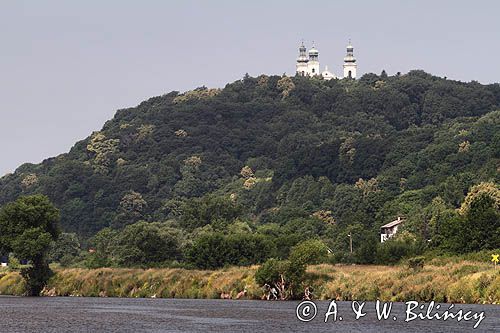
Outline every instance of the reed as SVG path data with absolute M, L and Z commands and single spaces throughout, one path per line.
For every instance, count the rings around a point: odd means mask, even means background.
M 306 284 L 311 286 L 316 299 L 357 300 L 367 300 L 400 301 L 415 300 L 425 302 L 433 300 L 439 302 L 500 304 L 500 270 L 487 263 L 472 261 L 457 261 L 451 260 L 446 264 L 441 261 L 425 265 L 423 269 L 414 270 L 403 265 L 397 266 L 353 265 L 331 265 L 327 264 L 308 266 Z M 247 289 L 246 299 L 260 299 L 264 291 L 254 282 L 254 275 L 258 265 L 249 267 L 232 267 L 214 271 L 190 270 L 174 268 L 156 269 L 136 269 L 114 268 L 88 269 L 79 268 L 57 269 L 42 294 L 48 296 L 130 297 L 197 298 L 220 298 L 221 293 L 230 294 L 233 299 L 242 290 Z M 23 281 L 17 272 L 1 272 L 0 277 L 0 295 L 22 295 L 24 288 Z

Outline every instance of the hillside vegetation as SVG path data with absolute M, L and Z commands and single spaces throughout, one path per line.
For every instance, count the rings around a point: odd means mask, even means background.
M 407 74 L 394 76 L 367 74 L 358 80 L 322 80 L 299 77 L 273 76 L 245 77 L 220 89 L 199 88 L 185 93 L 173 92 L 147 100 L 136 107 L 121 110 L 97 132 L 75 144 L 69 152 L 36 164 L 23 164 L 13 173 L 0 178 L 0 206 L 21 196 L 39 193 L 46 194 L 60 210 L 63 233 L 51 259 L 67 264 L 82 263 L 89 267 L 177 265 L 209 269 L 231 265 L 251 265 L 272 258 L 286 259 L 294 246 L 308 239 L 320 239 L 333 255 L 334 262 L 389 263 L 433 249 L 456 253 L 500 248 L 500 196 L 498 187 L 500 155 L 500 85 L 458 82 L 436 77 L 421 71 L 412 71 Z M 379 227 L 400 216 L 406 220 L 398 239 L 379 245 Z M 354 250 L 350 254 L 348 234 L 352 236 Z M 89 247 L 96 251 L 84 255 L 79 251 Z

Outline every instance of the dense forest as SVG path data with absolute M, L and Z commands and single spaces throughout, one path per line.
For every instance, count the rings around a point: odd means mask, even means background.
M 245 77 L 220 89 L 199 88 L 183 93 L 173 92 L 147 100 L 136 107 L 121 110 L 97 132 L 75 144 L 69 152 L 36 164 L 23 164 L 14 173 L 0 177 L 0 206 L 25 195 L 44 194 L 60 209 L 63 234 L 52 254 L 55 261 L 70 262 L 81 257 L 80 249 L 92 249 L 85 259 L 90 266 L 115 265 L 128 266 L 173 263 L 205 268 L 258 263 L 270 258 L 285 259 L 306 240 L 319 254 L 323 245 L 337 261 L 367 263 L 378 261 L 391 262 L 432 249 L 459 253 L 500 247 L 500 197 L 498 185 L 500 166 L 500 85 L 453 81 L 417 70 L 395 76 L 367 74 L 356 80 L 323 80 L 315 78 L 276 76 Z M 380 226 L 398 218 L 404 218 L 403 229 L 395 239 L 379 245 Z

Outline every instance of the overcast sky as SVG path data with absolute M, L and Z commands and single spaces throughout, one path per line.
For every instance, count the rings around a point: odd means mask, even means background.
M 485 83 L 500 82 L 500 19 L 500 1 L 346 1 L 274 1 L 270 0 L 226 1 L 146 1 L 105 0 L 65 1 L 44 1 L 0 0 L 0 176 L 25 162 L 37 163 L 48 157 L 65 152 L 77 141 L 100 129 L 106 120 L 111 119 L 117 109 L 137 105 L 142 100 L 174 90 L 184 91 L 200 86 L 219 87 L 243 77 L 246 72 L 253 76 L 261 74 L 293 74 L 300 40 L 304 39 L 308 47 L 314 39 L 319 50 L 321 69 L 326 65 L 336 74 L 340 74 L 347 41 L 351 37 L 358 63 L 358 75 L 368 72 L 380 73 L 383 68 L 390 74 L 416 69 L 423 69 L 434 74 L 464 81 L 476 80 Z

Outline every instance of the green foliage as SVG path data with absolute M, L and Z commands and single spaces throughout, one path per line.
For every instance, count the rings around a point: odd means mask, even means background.
M 377 259 L 378 263 L 383 264 L 393 264 L 397 263 L 401 259 L 419 255 L 423 252 L 423 248 L 421 243 L 415 240 L 409 239 L 404 239 L 392 238 L 379 245 L 377 252 Z
M 421 256 L 416 256 L 418 257 L 409 258 L 408 261 L 408 267 L 414 270 L 418 270 L 423 268 L 424 266 L 425 261 L 425 257 Z
M 487 249 L 494 249 L 500 247 L 500 211 L 498 207 L 498 204 L 492 196 L 486 193 L 482 193 L 471 201 L 470 206 L 465 215 L 464 229 L 463 233 L 465 237 L 464 252 L 469 252 Z
M 292 261 L 300 262 L 306 264 L 317 264 L 325 262 L 328 258 L 328 248 L 322 241 L 318 240 L 311 239 L 302 242 L 292 248 L 289 258 Z
M 284 300 L 287 299 L 296 299 L 301 295 L 301 291 L 302 284 L 305 278 L 305 273 L 306 265 L 302 262 L 290 260 L 285 260 L 269 259 L 256 271 L 255 276 L 256 283 L 262 286 L 268 285 L 276 288 L 280 299 Z
M 196 267 L 204 269 L 213 269 L 223 267 L 227 265 L 237 265 L 241 266 L 254 264 L 263 262 L 266 259 L 275 255 L 276 251 L 276 247 L 271 240 L 262 235 L 254 234 L 241 234 L 225 235 L 218 233 L 212 233 L 210 234 L 204 234 L 198 237 L 188 249 L 186 255 L 188 262 Z
M 404 75 L 367 74 L 358 80 L 317 80 L 300 77 L 262 76 L 255 78 L 247 76 L 220 89 L 199 88 L 182 94 L 173 92 L 144 101 L 136 107 L 121 110 L 97 132 L 75 144 L 69 152 L 37 164 L 23 164 L 14 173 L 0 178 L 0 206 L 24 195 L 45 194 L 61 211 L 61 225 L 64 232 L 76 234 L 85 246 L 93 236 L 96 251 L 85 255 L 85 264 L 92 267 L 110 265 L 146 265 L 181 260 L 193 243 L 210 249 L 216 258 L 207 267 L 258 262 L 272 255 L 252 257 L 245 254 L 232 261 L 220 254 L 214 244 L 223 243 L 223 251 L 245 251 L 242 247 L 228 245 L 229 234 L 248 235 L 232 242 L 262 247 L 268 241 L 273 242 L 272 257 L 287 259 L 293 246 L 309 239 L 321 239 L 333 252 L 336 261 L 373 264 L 381 256 L 392 262 L 413 252 L 403 244 L 387 245 L 378 250 L 379 227 L 400 215 L 405 218 L 405 228 L 425 247 L 455 252 L 464 252 L 498 247 L 498 196 L 493 201 L 475 198 L 498 187 L 500 146 L 500 89 L 498 84 L 484 85 L 474 82 L 465 83 L 436 77 L 422 71 L 411 71 Z M 176 251 L 160 255 L 156 250 L 163 247 L 159 231 L 144 231 L 144 239 L 152 239 L 152 248 L 143 245 L 140 236 L 121 234 L 122 230 L 139 222 L 165 221 L 181 235 Z M 30 231 L 19 246 L 39 237 L 42 248 L 45 235 Z M 198 237 L 216 232 L 222 240 L 200 241 Z M 353 242 L 353 253 L 349 248 L 349 232 Z M 15 225 L 17 233 L 29 228 Z M 71 264 L 71 257 L 57 259 Z
M 57 240 L 59 233 L 59 213 L 46 196 L 40 195 L 29 196 L 21 197 L 15 201 L 4 206 L 0 211 L 0 248 L 3 253 L 7 253 L 11 252 L 17 257 L 28 261 L 29 266 L 21 269 L 21 274 L 26 282 L 26 294 L 30 296 L 38 296 L 50 277 L 51 271 L 48 265 L 48 254 L 52 241 Z
M 379 244 L 379 240 L 377 236 L 373 233 L 365 236 L 363 240 L 359 246 L 356 250 L 354 259 L 356 263 L 365 264 L 372 264 L 376 262 L 377 258 L 377 249 Z
M 177 231 L 164 226 L 158 223 L 140 222 L 126 227 L 117 235 L 112 253 L 117 264 L 121 266 L 134 266 L 176 260 L 180 258 L 180 246 Z
M 353 224 L 346 227 L 337 226 L 331 230 L 330 237 L 334 240 L 330 242 L 330 246 L 333 252 L 333 256 L 331 260 L 336 263 L 339 262 L 364 264 L 373 263 L 376 261 L 377 246 L 379 245 L 380 240 L 377 232 L 366 230 L 362 224 Z M 352 236 L 353 253 L 350 252 L 350 244 L 351 238 Z
M 168 262 L 180 259 L 181 255 L 180 232 L 162 223 L 139 222 L 125 227 L 122 231 L 117 231 L 107 228 L 99 232 L 92 240 L 93 252 L 87 256 L 85 265 L 89 267 L 99 267 L 111 265 L 115 265 L 124 267 L 147 266 Z
M 79 240 L 75 233 L 61 233 L 59 237 L 56 241 L 51 244 L 49 255 L 49 261 L 56 262 L 60 263 L 63 266 L 67 266 L 76 261 L 81 253 L 81 248 Z
M 465 221 L 455 210 L 448 210 L 439 214 L 436 218 L 436 222 L 438 230 L 431 240 L 431 245 L 438 248 L 452 252 L 459 253 L 463 251 L 465 245 L 464 240 L 466 236 Z
M 487 183 L 472 187 L 466 198 L 461 206 L 460 210 L 448 209 L 441 204 L 440 209 L 435 209 L 431 218 L 431 225 L 434 230 L 434 234 L 431 240 L 433 246 L 438 247 L 444 250 L 457 253 L 471 252 L 492 249 L 500 248 L 500 212 L 498 206 L 499 189 L 494 185 Z
M 113 223 L 113 226 L 119 228 L 133 223 L 145 217 L 144 215 L 147 205 L 147 203 L 139 192 L 131 191 L 124 195 L 121 200 L 120 203 L 119 213 L 117 214 Z
M 198 199 L 191 199 L 185 203 L 182 209 L 182 213 L 181 224 L 184 228 L 191 229 L 202 227 L 209 224 L 213 225 L 217 229 L 223 229 L 237 218 L 241 214 L 242 209 L 239 205 L 227 198 L 211 195 Z
M 43 253 L 47 253 L 50 247 L 53 238 L 49 233 L 44 231 L 40 226 L 35 228 L 30 228 L 25 230 L 14 238 L 11 241 L 10 249 L 20 258 L 30 259 L 32 260 L 38 256 Z
M 31 264 L 27 267 L 21 268 L 21 275 L 25 281 L 26 285 L 26 296 L 39 296 L 44 287 L 47 283 L 49 279 L 53 274 L 52 270 L 49 268 L 48 263 L 43 257 L 36 257 L 32 259 Z

